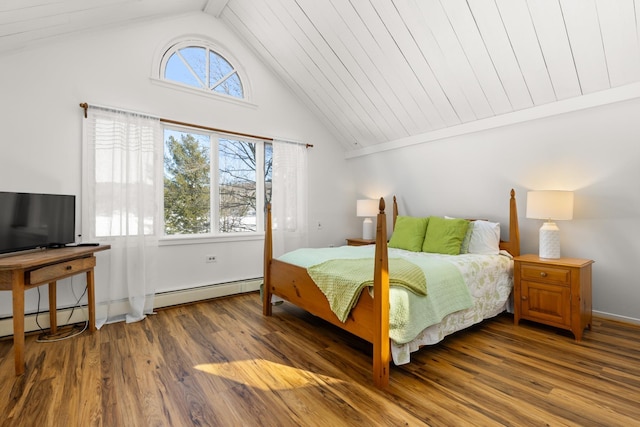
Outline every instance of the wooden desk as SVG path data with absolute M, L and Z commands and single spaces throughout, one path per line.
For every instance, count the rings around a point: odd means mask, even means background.
M 95 252 L 110 249 L 110 245 L 69 247 L 55 249 L 49 249 L 0 258 L 0 290 L 6 290 L 13 291 L 13 330 L 15 365 L 16 376 L 24 373 L 25 366 L 24 359 L 24 345 L 25 341 L 24 328 L 24 294 L 25 290 L 49 283 L 49 304 L 51 332 L 55 333 L 57 329 L 56 302 L 56 281 L 81 273 L 86 273 L 89 315 L 89 328 L 91 332 L 96 330 L 95 317 L 94 267 L 96 263 Z

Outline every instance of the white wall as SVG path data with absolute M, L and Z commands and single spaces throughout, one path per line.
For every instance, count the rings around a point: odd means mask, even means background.
M 526 122 L 351 159 L 349 163 L 358 188 L 379 195 L 398 195 L 401 215 L 445 215 L 497 219 L 507 224 L 509 189 L 516 189 L 521 233 L 521 253 L 537 253 L 539 221 L 526 218 L 526 191 L 541 189 L 575 190 L 574 220 L 558 222 L 561 232 L 563 256 L 593 259 L 593 308 L 602 314 L 640 322 L 640 122 L 640 99 L 628 101 Z
M 0 111 L 2 134 L 0 141 L 0 190 L 80 194 L 81 170 L 81 102 L 112 106 L 209 126 L 300 140 L 315 145 L 309 152 L 309 234 L 311 246 L 341 245 L 346 237 L 359 236 L 361 222 L 355 215 L 355 198 L 397 194 L 401 213 L 415 215 L 441 214 L 506 219 L 509 188 L 517 189 L 523 252 L 537 252 L 539 221 L 524 218 L 527 189 L 559 188 L 575 191 L 575 220 L 561 223 L 563 255 L 594 259 L 594 310 L 623 318 L 640 319 L 640 246 L 638 242 L 640 211 L 640 143 L 639 99 L 380 153 L 345 161 L 339 144 L 290 93 L 222 23 L 207 15 L 197 14 L 60 38 L 34 48 L 0 54 Z M 241 63 L 249 78 L 255 107 L 246 107 L 174 90 L 150 82 L 153 58 L 168 41 L 185 34 L 204 35 L 230 52 Z M 256 277 L 262 274 L 262 241 L 162 246 L 159 292 Z M 0 297 L 0 318 L 11 314 L 10 292 L 1 292 Z M 58 286 L 60 306 L 71 304 L 75 297 L 62 285 Z M 27 311 L 35 311 L 37 299 L 36 290 L 27 291 Z M 216 264 L 204 264 L 206 253 L 219 256 Z M 97 283 L 101 287 L 100 270 L 106 265 L 99 259 Z M 80 290 L 82 278 L 74 279 Z M 46 306 L 46 291 L 40 305 Z
M 81 143 L 82 111 L 78 104 L 84 102 L 142 112 L 186 122 L 262 135 L 298 140 L 315 145 L 309 152 L 310 245 L 319 246 L 342 243 L 349 226 L 344 220 L 356 208 L 351 204 L 355 198 L 352 185 L 343 186 L 349 175 L 341 147 L 330 134 L 261 62 L 218 20 L 206 14 L 193 14 L 70 36 L 18 51 L 0 54 L 0 115 L 2 119 L 0 143 L 0 190 L 11 191 L 65 193 L 80 195 L 81 175 Z M 206 37 L 233 55 L 248 77 L 254 106 L 238 105 L 165 87 L 150 81 L 153 59 L 170 40 L 188 33 Z M 262 240 L 170 246 L 161 246 L 158 292 L 258 277 L 262 276 Z M 10 292 L 1 292 L 0 317 L 11 315 Z M 62 283 L 58 287 L 60 307 L 71 304 L 75 299 Z M 27 292 L 26 311 L 35 311 L 37 302 L 36 289 Z M 97 286 L 104 286 L 99 273 L 105 269 L 105 256 L 98 253 Z M 208 254 L 218 255 L 215 264 L 205 264 L 204 257 Z M 83 278 L 73 278 L 78 291 L 83 285 Z M 48 307 L 45 288 L 40 306 Z M 322 230 L 316 230 L 317 220 L 323 224 Z

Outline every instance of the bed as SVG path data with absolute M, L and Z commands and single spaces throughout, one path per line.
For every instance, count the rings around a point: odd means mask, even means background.
M 272 316 L 272 296 L 279 297 L 373 344 L 373 383 L 380 388 L 387 387 L 389 380 L 389 366 L 392 359 L 397 364 L 409 363 L 410 353 L 423 346 L 437 343 L 446 336 L 498 314 L 506 309 L 512 286 L 512 256 L 519 255 L 520 244 L 515 191 L 511 189 L 509 204 L 509 241 L 497 239 L 496 252 L 489 255 L 474 253 L 459 255 L 433 253 L 425 254 L 419 249 L 404 247 L 405 243 L 398 244 L 400 238 L 407 229 L 407 222 L 418 220 L 410 217 L 399 217 L 395 196 L 393 202 L 393 218 L 394 234 L 391 241 L 387 240 L 387 225 L 385 200 L 381 198 L 377 220 L 375 246 L 305 249 L 286 254 L 273 258 L 271 210 L 267 207 L 264 259 L 263 312 L 265 316 Z M 331 263 L 356 262 L 358 258 L 361 262 L 369 258 L 373 277 L 354 298 L 353 304 L 342 304 L 341 311 L 336 311 L 334 296 L 325 287 L 331 285 L 330 275 L 317 275 L 327 273 L 315 269 L 328 263 L 332 265 L 331 274 L 337 274 Z M 418 316 L 420 320 L 398 321 L 397 313 L 438 310 L 438 287 L 445 289 L 456 274 L 460 275 L 466 287 L 470 300 L 453 304 L 441 313 Z M 389 285 L 407 283 L 398 274 L 401 266 L 406 266 L 407 262 L 414 265 L 406 270 L 409 275 L 418 274 L 412 267 L 419 266 L 428 282 L 426 295 L 421 294 L 419 289 Z M 480 225 L 489 224 L 500 226 L 485 220 L 446 219 L 447 228 L 454 222 Z M 428 268 L 444 271 L 443 280 Z M 429 307 L 417 309 L 427 300 L 434 300 Z M 469 229 L 465 229 L 463 241 L 473 235 Z M 435 220 L 430 217 L 428 221 L 442 223 L 442 219 Z M 421 324 L 425 316 L 431 323 Z M 402 324 L 403 329 L 397 330 L 396 324 Z M 358 269 L 369 267 L 359 265 Z

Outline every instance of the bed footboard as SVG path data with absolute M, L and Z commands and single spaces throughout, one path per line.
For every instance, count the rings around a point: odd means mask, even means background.
M 331 310 L 328 301 L 313 281 L 304 268 L 273 259 L 272 238 L 271 205 L 267 206 L 266 229 L 264 255 L 263 315 L 272 316 L 272 308 L 271 299 L 274 294 L 309 312 L 373 344 L 373 379 L 376 386 L 382 388 L 387 387 L 389 380 L 390 349 L 389 332 L 389 285 L 386 218 L 384 200 L 380 198 L 380 212 L 377 216 L 376 245 L 374 275 L 374 295 L 372 299 L 369 292 L 362 292 L 356 305 L 351 311 L 347 320 L 343 324 Z

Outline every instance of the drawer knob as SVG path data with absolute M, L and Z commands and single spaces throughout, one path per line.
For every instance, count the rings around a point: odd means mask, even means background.
M 547 273 L 543 271 L 541 273 L 540 271 L 540 276 L 542 277 L 546 277 L 547 275 Z
M 521 298 L 523 300 L 527 300 L 527 296 L 526 295 L 522 295 Z
M 73 267 L 71 265 L 67 265 L 66 268 L 66 270 L 72 270 Z

